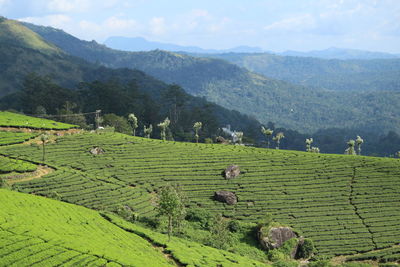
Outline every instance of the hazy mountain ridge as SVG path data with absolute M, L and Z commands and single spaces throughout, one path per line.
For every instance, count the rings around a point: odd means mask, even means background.
M 222 59 L 266 76 L 309 87 L 324 88 L 329 90 L 342 91 L 372 91 L 385 90 L 400 91 L 400 59 L 375 59 L 367 60 L 355 59 L 349 60 L 329 59 L 331 60 L 317 58 L 305 57 L 280 56 L 267 53 L 226 53 L 224 54 L 190 54 L 197 57 L 206 57 Z
M 325 59 L 341 59 L 345 60 L 350 59 L 385 59 L 400 58 L 400 55 L 396 54 L 382 52 L 368 51 L 356 49 L 349 49 L 332 47 L 327 49 L 319 50 L 314 50 L 305 52 L 288 50 L 280 53 L 274 53 L 276 54 L 284 56 L 310 57 L 320 58 Z
M 255 52 L 263 52 L 262 48 L 256 47 L 244 46 L 240 46 L 229 49 L 206 49 L 195 46 L 185 46 L 168 43 L 149 41 L 141 37 L 131 37 L 115 36 L 111 36 L 105 40 L 104 44 L 108 47 L 119 50 L 128 51 L 134 51 L 139 52 L 139 51 L 164 50 L 179 52 L 202 53 L 217 53 L 240 52 L 252 53 Z

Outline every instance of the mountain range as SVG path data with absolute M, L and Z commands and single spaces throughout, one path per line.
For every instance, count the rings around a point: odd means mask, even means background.
M 400 118 L 399 114 L 400 94 L 398 90 L 398 76 L 394 75 L 399 71 L 398 65 L 400 60 L 383 60 L 381 65 L 390 64 L 386 69 L 393 69 L 393 76 L 377 73 L 378 80 L 389 80 L 388 84 L 393 84 L 393 90 L 387 90 L 383 88 L 367 90 L 337 91 L 315 85 L 311 86 L 304 86 L 276 79 L 256 73 L 220 58 L 202 57 L 196 57 L 189 55 L 159 50 L 155 50 L 147 52 L 131 52 L 114 50 L 98 43 L 83 41 L 61 30 L 29 24 L 24 24 L 46 40 L 56 45 L 71 55 L 112 68 L 121 68 L 138 69 L 165 82 L 179 84 L 190 94 L 203 97 L 226 108 L 240 111 L 253 117 L 265 124 L 270 121 L 275 122 L 279 126 L 310 133 L 321 129 L 334 127 L 341 128 L 350 128 L 382 133 L 386 133 L 391 130 L 400 131 Z M 277 60 L 286 59 L 293 64 L 292 69 L 304 69 L 298 76 L 313 75 L 318 76 L 319 68 L 308 64 L 317 59 L 275 56 Z M 319 59 L 330 68 L 334 68 L 336 62 Z M 372 78 L 365 82 L 372 88 L 379 85 Z M 375 62 L 363 61 L 367 65 L 374 66 Z M 340 78 L 338 78 L 332 82 L 341 83 Z M 335 76 L 341 74 L 334 71 Z M 355 84 L 361 86 L 356 79 Z M 240 54 L 226 54 L 236 56 Z
M 206 49 L 195 46 L 185 46 L 169 43 L 149 41 L 142 37 L 111 36 L 104 41 L 104 44 L 108 47 L 119 50 L 136 52 L 143 51 L 149 51 L 158 49 L 177 52 L 198 53 L 218 54 L 225 53 L 266 53 L 284 56 L 307 57 L 312 57 L 326 59 L 340 59 L 344 60 L 349 59 L 379 59 L 400 58 L 400 54 L 394 54 L 390 53 L 369 51 L 354 49 L 349 49 L 333 47 L 321 50 L 299 51 L 288 50 L 283 52 L 277 52 L 267 51 L 259 47 L 243 46 L 239 46 L 228 49 Z

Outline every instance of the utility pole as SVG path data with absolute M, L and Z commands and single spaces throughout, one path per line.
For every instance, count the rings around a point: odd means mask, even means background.
M 101 110 L 96 110 L 95 115 L 95 121 L 96 129 L 98 129 L 100 125 L 99 126 L 100 122 L 100 118 Z

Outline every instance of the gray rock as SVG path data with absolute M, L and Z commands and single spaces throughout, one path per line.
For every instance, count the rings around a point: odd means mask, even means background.
M 266 234 L 264 227 L 261 227 L 258 232 L 258 238 L 261 245 L 264 249 L 268 250 L 278 248 L 282 246 L 284 242 L 292 238 L 298 237 L 297 236 L 290 227 L 271 227 Z M 294 252 L 295 256 L 296 252 Z
M 89 152 L 94 155 L 104 154 L 103 153 L 105 152 L 102 148 L 98 147 L 93 147 Z
M 240 174 L 240 169 L 238 165 L 232 165 L 228 167 L 227 167 L 224 172 L 225 175 L 224 175 L 226 179 L 232 179 L 239 176 Z
M 226 203 L 229 205 L 235 205 L 237 202 L 237 198 L 235 194 L 235 193 L 228 191 L 217 191 L 216 193 L 215 191 L 214 198 L 215 200 Z

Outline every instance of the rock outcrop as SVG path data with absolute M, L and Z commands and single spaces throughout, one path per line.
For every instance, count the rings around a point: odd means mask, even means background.
M 298 237 L 297 236 L 290 227 L 273 227 L 269 228 L 269 230 L 264 229 L 264 227 L 261 227 L 258 232 L 258 238 L 261 245 L 264 249 L 268 250 L 278 248 L 282 246 L 284 242 L 292 238 Z
M 216 193 L 215 191 L 214 198 L 215 200 L 226 203 L 229 205 L 235 205 L 237 202 L 237 198 L 235 194 L 235 193 L 228 191 L 217 191 Z

